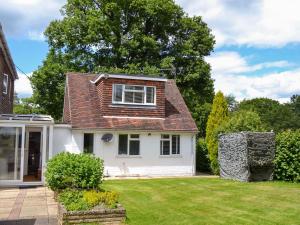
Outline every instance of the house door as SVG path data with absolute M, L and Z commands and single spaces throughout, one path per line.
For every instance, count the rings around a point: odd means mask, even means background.
M 25 151 L 25 155 L 24 160 L 25 160 L 24 165 L 25 165 L 24 170 L 24 174 L 23 181 L 26 182 L 36 182 L 41 181 L 42 167 L 42 132 L 40 131 L 29 131 L 27 134 L 27 147 Z

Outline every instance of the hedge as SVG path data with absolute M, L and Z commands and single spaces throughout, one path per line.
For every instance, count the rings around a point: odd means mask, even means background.
M 274 162 L 275 164 L 275 172 L 274 170 L 275 179 L 287 181 L 300 182 L 300 130 L 295 131 L 287 131 L 279 133 L 276 137 L 276 154 Z

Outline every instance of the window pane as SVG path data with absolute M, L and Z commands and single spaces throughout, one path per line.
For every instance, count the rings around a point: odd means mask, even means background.
M 138 86 L 126 85 L 125 88 L 125 90 L 130 90 L 143 91 L 144 89 L 144 87 L 142 86 Z
M 144 103 L 144 93 L 135 92 L 134 95 L 134 103 Z
M 114 101 L 118 102 L 122 102 L 122 85 L 114 85 Z
M 128 135 L 125 135 L 121 134 L 123 135 L 119 135 L 119 149 L 118 153 L 119 155 L 126 154 L 127 154 L 128 137 Z
M 147 87 L 146 90 L 146 103 L 154 103 L 154 94 L 155 96 L 154 91 L 154 87 Z
M 130 140 L 130 145 L 129 154 L 132 155 L 139 155 L 140 141 L 138 140 Z
M 167 141 L 162 140 L 161 143 L 161 154 L 164 155 L 169 155 L 170 153 L 170 141 L 167 140 Z
M 180 154 L 180 136 L 178 135 L 173 135 L 172 138 L 172 154 Z
M 169 139 L 169 135 L 164 134 L 160 136 L 162 137 L 160 138 L 165 139 Z
M 7 94 L 8 84 L 8 76 L 4 74 L 3 77 L 3 93 Z
M 21 128 L 9 127 L 0 127 L 0 180 L 19 180 L 20 178 L 21 156 L 21 146 L 20 141 L 21 143 L 20 134 L 22 133 L 22 129 Z
M 94 135 L 90 133 L 85 133 L 84 136 L 84 153 L 93 153 L 93 149 Z
M 139 134 L 131 134 L 130 137 L 133 138 L 139 138 Z
M 124 99 L 125 103 L 134 103 L 134 92 L 126 92 L 125 90 L 125 101 Z

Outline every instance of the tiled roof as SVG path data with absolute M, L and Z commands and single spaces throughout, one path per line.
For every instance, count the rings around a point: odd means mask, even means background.
M 161 131 L 174 131 L 197 132 L 198 130 L 186 105 L 176 85 L 174 80 L 168 80 L 165 84 L 165 118 L 137 117 L 107 116 L 102 114 L 100 100 L 95 83 L 90 82 L 96 79 L 98 75 L 94 74 L 68 73 L 67 75 L 64 114 L 64 118 L 65 122 L 70 123 L 73 128 L 84 129 L 102 129 L 125 130 Z

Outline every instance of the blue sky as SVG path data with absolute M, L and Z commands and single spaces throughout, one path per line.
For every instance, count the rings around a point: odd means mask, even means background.
M 300 93 L 300 19 L 298 12 L 300 1 L 296 0 L 289 0 L 289 5 L 281 0 L 190 0 L 175 0 L 190 15 L 200 15 L 212 30 L 217 42 L 214 52 L 206 59 L 212 66 L 212 76 L 215 81 L 215 89 L 223 91 L 226 95 L 232 94 L 239 100 L 246 98 L 265 97 L 276 99 L 282 102 L 288 101 L 291 95 Z M 2 24 L 16 65 L 29 75 L 41 64 L 47 52 L 47 44 L 44 40 L 42 33 L 51 20 L 60 18 L 59 10 L 66 0 L 53 0 L 49 1 L 37 0 L 0 0 L 0 20 Z M 20 72 L 20 78 L 16 85 L 16 89 L 20 96 L 30 96 L 32 92 L 28 79 Z

